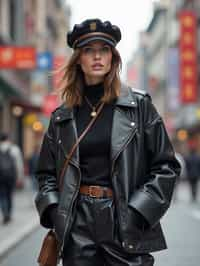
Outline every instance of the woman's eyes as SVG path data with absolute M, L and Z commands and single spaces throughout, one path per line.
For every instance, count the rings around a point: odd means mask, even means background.
M 102 46 L 102 50 L 101 48 L 102 52 L 106 52 L 106 53 L 110 52 L 110 47 L 108 46 L 104 46 L 103 48 Z
M 93 48 L 91 47 L 86 47 L 83 49 L 84 53 L 89 53 L 93 52 Z
M 102 53 L 100 54 L 104 53 L 102 54 L 106 53 L 109 53 L 111 49 L 110 48 L 109 46 L 104 46 L 98 49 L 96 49 L 92 47 L 87 46 L 89 47 L 84 47 L 83 50 L 84 53 L 89 54 L 93 54 L 97 52 Z

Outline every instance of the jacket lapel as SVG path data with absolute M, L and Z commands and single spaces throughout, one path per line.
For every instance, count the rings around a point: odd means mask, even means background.
M 137 107 L 137 103 L 130 91 L 126 91 L 120 96 L 116 102 L 115 108 L 114 109 L 113 120 L 111 138 L 111 159 L 112 165 L 117 158 L 118 156 L 124 149 L 128 143 L 133 137 L 136 131 L 137 127 L 135 120 L 132 114 L 133 114 L 133 109 Z M 122 95 L 125 93 L 127 95 Z
M 55 121 L 58 126 L 57 127 L 58 133 L 57 131 L 58 141 L 57 139 L 60 148 L 64 154 L 64 155 L 66 159 L 69 154 L 71 150 L 71 149 L 76 142 L 78 138 L 77 131 L 76 123 L 74 113 L 74 109 L 70 109 L 64 106 L 64 105 L 56 112 Z M 70 161 L 75 165 L 78 166 L 79 164 L 79 148 L 77 147 L 73 154 L 73 155 Z
M 122 94 L 116 101 L 113 115 L 113 119 L 111 137 L 111 159 L 112 165 L 118 156 L 124 149 L 129 141 L 133 138 L 137 128 L 136 122 L 134 119 L 132 109 L 137 108 L 137 103 L 133 93 L 131 93 L 131 90 L 122 90 Z M 56 113 L 55 120 L 56 124 L 59 124 L 57 136 L 59 136 L 57 140 L 64 154 L 66 158 L 72 147 L 76 142 L 78 138 L 77 131 L 76 122 L 74 118 L 74 109 L 67 108 L 63 105 L 62 107 L 58 109 Z M 71 162 L 77 166 L 79 166 L 79 149 L 78 146 L 72 157 Z M 67 139 L 64 143 L 64 141 L 67 137 Z M 67 131 L 67 136 L 66 135 Z

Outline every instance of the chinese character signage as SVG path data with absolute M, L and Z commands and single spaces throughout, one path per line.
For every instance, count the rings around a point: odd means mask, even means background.
M 0 46 L 0 69 L 32 69 L 36 67 L 36 52 L 35 48 L 31 47 L 22 47 L 4 46 Z
M 167 94 L 168 106 L 170 111 L 175 111 L 179 108 L 180 104 L 179 90 L 180 86 L 179 77 L 180 66 L 179 59 L 179 49 L 177 48 L 169 48 L 168 51 L 167 71 Z
M 180 20 L 180 43 L 179 47 L 180 57 L 180 97 L 182 103 L 195 103 L 197 100 L 197 22 L 196 15 L 191 11 L 182 11 L 179 18 Z

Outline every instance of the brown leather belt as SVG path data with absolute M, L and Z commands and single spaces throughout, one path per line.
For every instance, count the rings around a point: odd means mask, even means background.
M 87 195 L 91 197 L 100 198 L 107 197 L 111 197 L 111 198 L 113 197 L 113 193 L 112 189 L 108 187 L 99 186 L 89 185 L 91 186 L 86 185 L 82 185 L 79 190 L 80 194 Z

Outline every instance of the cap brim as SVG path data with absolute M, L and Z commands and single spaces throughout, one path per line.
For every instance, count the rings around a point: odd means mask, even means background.
M 98 41 L 103 41 L 111 46 L 115 47 L 114 46 L 117 44 L 113 43 L 115 42 L 103 36 L 92 36 L 90 37 L 89 37 L 85 39 L 81 40 L 77 43 L 75 48 L 80 48 L 91 42 Z

